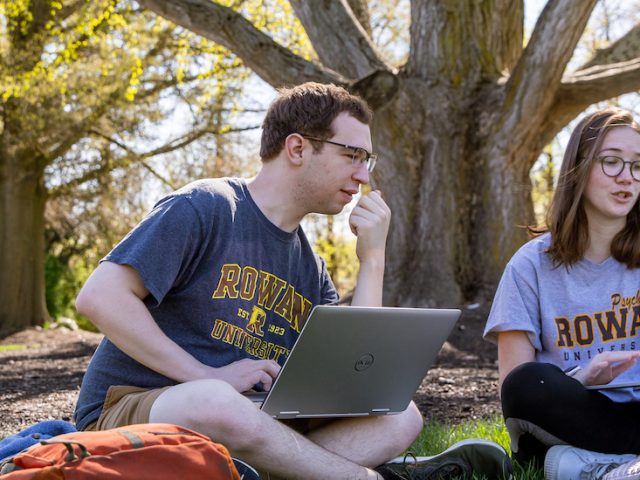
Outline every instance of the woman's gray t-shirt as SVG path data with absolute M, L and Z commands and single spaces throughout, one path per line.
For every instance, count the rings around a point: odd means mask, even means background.
M 604 351 L 632 351 L 640 349 L 640 269 L 631 269 L 610 257 L 599 265 L 584 258 L 571 267 L 559 266 L 554 269 L 550 256 L 544 251 L 549 247 L 551 236 L 547 233 L 528 242 L 515 254 L 506 267 L 497 290 L 484 333 L 486 339 L 495 342 L 499 332 L 520 330 L 526 332 L 535 350 L 535 360 L 556 365 L 564 370 L 573 366 L 584 366 L 596 355 Z M 614 401 L 627 401 L 640 400 L 640 392 L 629 389 L 602 391 Z M 615 383 L 640 379 L 640 363 L 616 378 Z

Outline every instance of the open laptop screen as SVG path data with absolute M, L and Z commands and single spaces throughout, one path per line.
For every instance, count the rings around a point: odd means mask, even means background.
M 316 306 L 312 312 L 262 407 L 265 412 L 277 418 L 360 416 L 397 413 L 405 410 L 455 324 L 460 315 L 460 310 L 382 307 Z

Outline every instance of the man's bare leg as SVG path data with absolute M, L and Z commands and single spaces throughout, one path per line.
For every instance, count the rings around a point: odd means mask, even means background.
M 200 380 L 177 385 L 162 393 L 154 403 L 150 413 L 150 422 L 164 422 L 177 424 L 200 432 L 225 445 L 233 455 L 245 460 L 260 470 L 271 472 L 284 478 L 319 479 L 335 478 L 354 479 L 381 479 L 377 473 L 323 448 L 257 409 L 253 403 L 241 395 L 228 384 L 217 380 Z M 327 440 L 335 435 L 326 435 Z
M 357 464 L 369 467 L 375 467 L 399 455 L 408 448 L 419 435 L 424 425 L 424 420 L 415 404 L 411 402 L 408 408 L 403 412 L 395 415 L 353 418 L 348 418 L 336 420 L 310 432 L 305 436 L 313 442 Z

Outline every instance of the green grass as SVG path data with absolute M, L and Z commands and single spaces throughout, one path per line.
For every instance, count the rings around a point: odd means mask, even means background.
M 0 352 L 19 350 L 27 349 L 29 347 L 27 345 L 23 344 L 10 344 L 6 345 L 0 345 Z
M 455 426 L 451 426 L 436 422 L 429 422 L 410 449 L 415 454 L 421 456 L 435 455 L 458 441 L 468 438 L 481 438 L 494 441 L 504 447 L 506 451 L 510 454 L 509 437 L 501 416 L 497 416 L 489 419 L 470 420 Z M 544 480 L 542 469 L 535 469 L 530 466 L 524 467 L 514 463 L 514 480 Z
M 509 438 L 501 416 L 485 420 L 470 420 L 454 427 L 434 422 L 428 423 L 410 449 L 416 456 L 427 456 L 439 453 L 458 441 L 468 438 L 481 438 L 491 440 L 501 445 L 510 453 L 509 444 Z M 514 473 L 513 480 L 544 480 L 543 471 L 529 467 L 523 467 L 518 464 L 514 464 Z M 478 479 L 474 476 L 474 480 L 486 480 Z

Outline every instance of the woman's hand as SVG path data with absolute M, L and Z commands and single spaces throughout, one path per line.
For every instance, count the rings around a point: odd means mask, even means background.
M 573 376 L 584 385 L 601 385 L 609 383 L 623 372 L 635 365 L 636 359 L 640 357 L 640 352 L 609 351 L 601 353 L 597 355 L 588 363 L 586 367 L 579 371 Z

